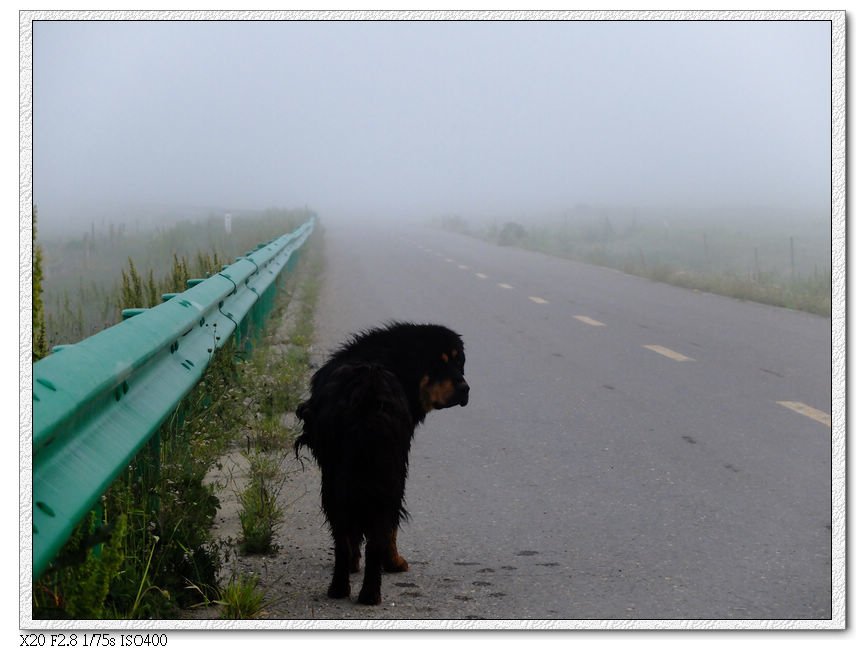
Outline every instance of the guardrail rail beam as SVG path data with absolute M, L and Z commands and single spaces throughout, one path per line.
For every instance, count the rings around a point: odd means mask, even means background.
M 124 321 L 45 358 L 33 364 L 33 578 L 39 578 L 82 519 L 200 379 L 217 349 L 223 346 L 250 319 L 261 296 L 272 293 L 274 282 L 282 271 L 293 266 L 294 257 L 314 228 L 314 217 L 293 232 L 263 244 L 207 280 L 193 282 L 186 292 L 165 296 L 162 304 L 132 313 Z

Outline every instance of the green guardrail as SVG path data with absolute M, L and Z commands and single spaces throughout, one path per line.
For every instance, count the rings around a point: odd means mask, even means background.
M 262 325 L 272 305 L 279 273 L 294 266 L 296 254 L 314 228 L 314 216 L 297 230 L 258 247 L 207 280 L 190 280 L 187 292 L 163 295 L 164 303 L 149 309 L 125 310 L 124 321 L 78 343 L 56 347 L 54 353 L 33 364 L 33 578 L 39 577 L 83 518 L 187 394 L 198 383 L 215 352 L 233 337 L 242 338 Z

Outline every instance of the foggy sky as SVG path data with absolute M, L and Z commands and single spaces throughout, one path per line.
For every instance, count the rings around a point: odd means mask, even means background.
M 830 195 L 830 22 L 177 22 L 36 22 L 33 30 L 34 196 L 43 226 L 66 219 L 77 205 L 135 202 L 244 208 L 310 206 L 323 215 L 428 216 L 560 209 L 575 204 L 714 206 L 743 203 L 811 210 L 828 218 Z

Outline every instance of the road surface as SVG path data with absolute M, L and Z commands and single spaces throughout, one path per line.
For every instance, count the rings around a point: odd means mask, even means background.
M 672 287 L 610 270 L 489 244 L 463 236 L 425 227 L 366 228 L 324 223 L 327 265 L 317 316 L 318 360 L 350 333 L 392 319 L 444 323 L 464 335 L 471 400 L 467 407 L 432 413 L 415 434 L 406 501 L 412 518 L 400 534 L 400 550 L 412 567 L 407 573 L 384 576 L 382 605 L 373 609 L 326 598 L 331 558 L 329 537 L 318 507 L 318 474 L 310 465 L 291 475 L 283 496 L 291 511 L 282 530 L 282 553 L 270 560 L 263 579 L 273 599 L 267 615 L 276 618 L 584 619 L 818 619 L 831 617 L 830 321 L 826 318 Z

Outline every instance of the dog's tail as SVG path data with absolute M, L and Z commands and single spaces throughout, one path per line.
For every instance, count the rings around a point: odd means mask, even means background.
M 306 446 L 314 450 L 313 438 L 311 430 L 311 426 L 307 426 L 307 420 L 311 414 L 311 399 L 301 403 L 296 409 L 295 414 L 298 420 L 303 423 L 303 429 L 301 435 L 296 438 L 294 445 L 295 457 L 299 459 L 299 451 L 302 446 Z

